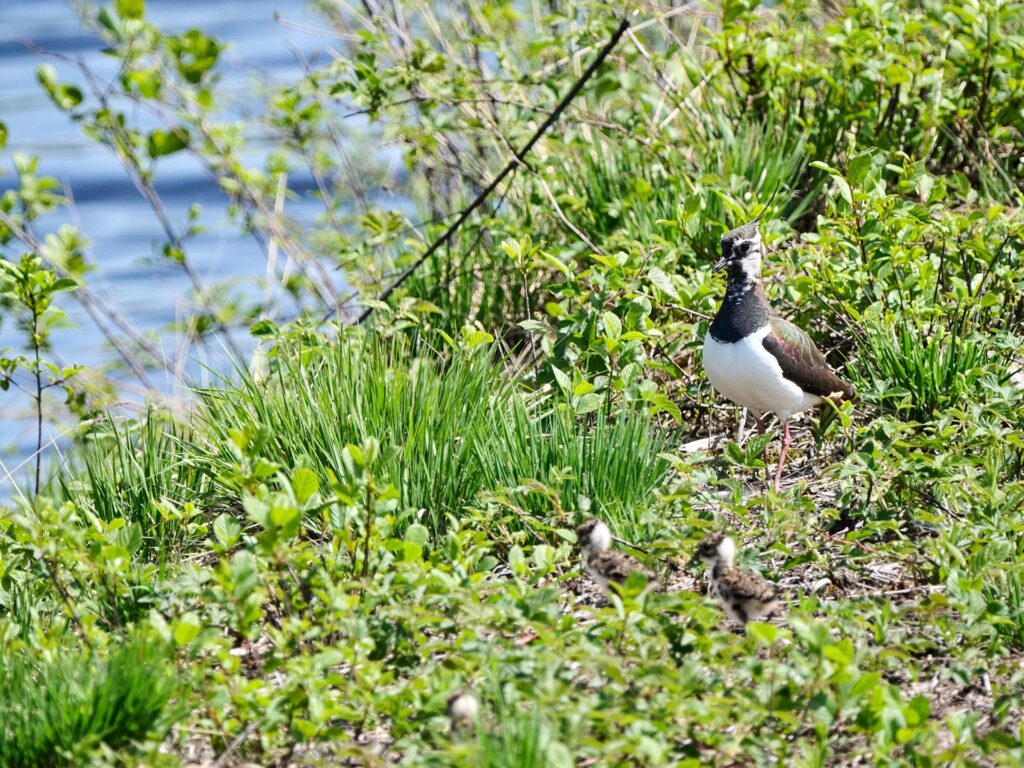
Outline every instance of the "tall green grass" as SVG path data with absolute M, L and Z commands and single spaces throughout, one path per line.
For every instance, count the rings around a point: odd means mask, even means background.
M 961 323 L 950 327 L 936 327 L 925 330 L 909 322 L 899 326 L 888 323 L 873 323 L 866 328 L 864 339 L 858 351 L 859 359 L 854 369 L 858 380 L 858 389 L 873 398 L 882 413 L 898 414 L 921 422 L 929 420 L 939 411 L 965 402 L 979 393 L 978 383 L 984 376 L 992 374 L 1000 378 L 1008 378 L 1009 362 L 1005 355 L 991 354 L 999 349 L 992 345 L 986 337 L 975 334 Z
M 632 142 L 600 147 L 570 159 L 562 176 L 576 220 L 584 231 L 600 239 L 617 234 L 652 243 L 660 239 L 681 239 L 688 244 L 687 252 L 698 259 L 710 258 L 719 251 L 721 234 L 761 211 L 776 188 L 780 192 L 775 205 L 789 221 L 799 218 L 817 200 L 824 183 L 819 171 L 806 171 L 806 162 L 818 158 L 810 129 L 793 122 L 783 122 L 771 113 L 764 119 L 738 120 L 718 107 L 696 121 L 682 122 L 683 139 L 657 148 Z
M 101 746 L 114 750 L 127 748 L 134 742 L 163 735 L 171 723 L 172 713 L 169 706 L 177 686 L 174 673 L 162 650 L 138 639 L 115 647 L 105 659 L 91 652 L 66 653 L 36 664 L 26 653 L 0 652 L 0 764 L 6 768 L 32 768 L 82 765 L 90 752 Z
M 285 355 L 276 379 L 265 387 L 248 380 L 238 386 L 204 392 L 201 411 L 207 454 L 201 460 L 213 476 L 229 477 L 236 462 L 231 433 L 239 429 L 259 436 L 249 444 L 256 456 L 286 467 L 307 466 L 319 475 L 322 487 L 328 487 L 331 475 L 345 477 L 344 448 L 373 436 L 381 444 L 381 457 L 373 471 L 398 489 L 403 509 L 425 511 L 425 523 L 435 531 L 443 529 L 448 514 L 457 514 L 483 491 L 517 486 L 527 479 L 558 485 L 565 504 L 571 504 L 582 493 L 600 507 L 618 515 L 647 499 L 668 468 L 658 456 L 665 444 L 644 415 L 600 416 L 591 424 L 550 406 L 539 396 L 521 393 L 515 378 L 485 351 L 458 350 L 442 356 L 422 345 L 415 354 L 408 340 L 403 335 L 389 340 L 350 336 L 304 356 Z
M 479 460 L 487 488 L 516 488 L 534 480 L 556 491 L 564 511 L 578 512 L 579 496 L 585 496 L 592 506 L 590 512 L 616 524 L 636 525 L 637 510 L 651 501 L 653 490 L 659 487 L 669 468 L 668 462 L 660 456 L 666 449 L 670 435 L 653 428 L 647 415 L 630 411 L 611 417 L 599 411 L 592 421 L 575 416 L 566 407 L 530 408 L 523 400 L 516 400 L 506 417 L 492 420 L 491 444 L 481 446 Z M 524 508 L 539 513 L 546 508 L 542 498 L 523 492 L 513 494 Z
M 142 551 L 149 557 L 156 557 L 169 552 L 185 540 L 186 527 L 169 520 L 169 511 L 189 503 L 201 507 L 212 498 L 213 486 L 208 474 L 194 459 L 194 452 L 189 449 L 191 432 L 187 427 L 154 409 L 150 409 L 143 420 L 118 421 L 111 417 L 100 427 L 88 433 L 76 452 L 69 471 L 63 472 L 56 479 L 55 493 L 60 500 L 73 502 L 77 507 L 107 522 L 123 517 L 129 524 L 138 523 L 142 531 Z
M 457 354 L 447 361 L 432 353 L 414 354 L 403 336 L 391 342 L 351 337 L 304 357 L 284 355 L 278 377 L 265 389 L 246 379 L 240 387 L 204 392 L 201 415 L 213 453 L 209 458 L 216 474 L 226 475 L 233 460 L 230 430 L 247 428 L 261 435 L 254 450 L 268 460 L 290 467 L 306 466 L 316 471 L 326 488 L 331 473 L 344 478 L 344 448 L 374 436 L 382 446 L 382 458 L 374 471 L 398 488 L 404 507 L 426 510 L 435 526 L 477 492 L 481 484 L 474 447 L 484 438 L 491 411 L 508 409 L 513 380 L 497 370 L 485 354 Z

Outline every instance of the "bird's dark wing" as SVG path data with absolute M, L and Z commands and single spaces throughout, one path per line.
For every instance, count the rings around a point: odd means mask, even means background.
M 780 365 L 784 377 L 795 383 L 806 392 L 823 397 L 852 398 L 855 394 L 852 387 L 837 376 L 809 336 L 794 324 L 780 317 L 774 316 L 770 320 L 770 330 L 762 342 L 765 349 L 776 358 Z
M 729 600 L 753 601 L 765 604 L 770 603 L 778 598 L 779 594 L 777 586 L 753 574 L 737 568 L 730 568 L 721 575 L 719 580 L 720 588 Z

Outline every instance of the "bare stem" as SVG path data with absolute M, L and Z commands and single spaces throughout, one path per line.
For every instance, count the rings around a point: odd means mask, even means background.
M 38 498 L 40 487 L 41 466 L 42 454 L 43 413 L 42 404 L 42 376 L 40 364 L 40 346 L 38 329 L 39 316 L 35 294 L 31 294 L 32 326 L 32 335 L 34 358 L 34 365 L 33 370 L 35 381 L 35 392 L 34 396 L 36 408 L 37 434 L 37 445 L 35 455 L 35 478 L 34 495 Z
M 83 642 L 89 650 L 93 650 L 92 645 L 76 612 L 69 594 L 59 576 L 56 565 L 47 557 L 44 555 L 41 559 L 52 582 L 67 610 L 72 620 L 76 626 Z

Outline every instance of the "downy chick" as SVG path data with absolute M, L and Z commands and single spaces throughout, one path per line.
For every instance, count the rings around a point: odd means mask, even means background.
M 610 584 L 623 584 L 632 572 L 638 571 L 648 578 L 648 589 L 657 589 L 659 585 L 658 577 L 630 556 L 610 549 L 611 543 L 611 532 L 607 525 L 597 518 L 593 518 L 577 527 L 576 532 L 586 570 L 599 585 L 603 593 L 607 595 Z
M 776 586 L 753 573 L 735 566 L 736 546 L 732 538 L 719 533 L 709 534 L 699 545 L 694 556 L 711 566 L 711 590 L 728 616 L 743 624 L 764 618 L 779 606 L 779 592 Z
M 462 689 L 454 692 L 447 700 L 447 711 L 453 732 L 471 728 L 476 720 L 479 712 L 479 704 L 473 693 L 468 690 Z

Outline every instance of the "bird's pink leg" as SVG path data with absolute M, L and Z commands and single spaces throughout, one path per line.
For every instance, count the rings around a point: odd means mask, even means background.
M 775 481 L 774 486 L 776 491 L 780 491 L 783 465 L 790 443 L 790 433 L 787 419 L 783 421 L 783 428 L 782 445 L 778 464 L 775 476 Z
M 763 434 L 766 432 L 766 428 L 764 424 L 763 416 L 755 416 L 756 430 L 757 434 Z

